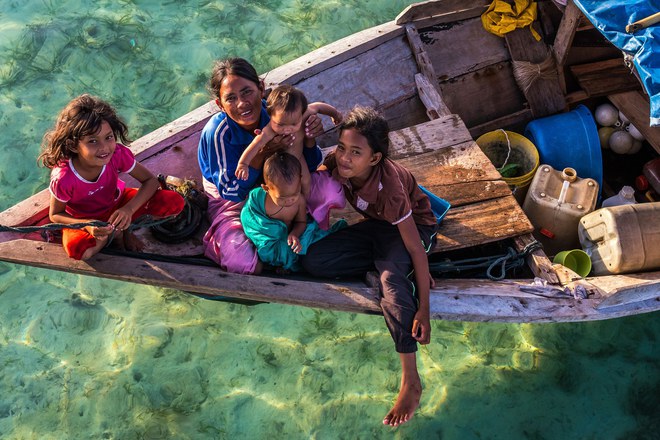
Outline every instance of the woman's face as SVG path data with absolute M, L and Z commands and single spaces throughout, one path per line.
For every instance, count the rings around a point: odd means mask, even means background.
M 221 109 L 233 120 L 240 126 L 251 133 L 259 127 L 261 108 L 261 101 L 263 94 L 262 88 L 257 84 L 245 78 L 235 75 L 228 75 L 222 80 L 219 92 L 219 98 L 215 101 Z

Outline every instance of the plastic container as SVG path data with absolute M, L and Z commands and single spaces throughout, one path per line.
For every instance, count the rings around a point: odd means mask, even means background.
M 643 167 L 643 174 L 646 178 L 650 186 L 654 189 L 656 193 L 660 193 L 660 157 L 647 162 Z
M 539 165 L 539 155 L 535 146 L 530 140 L 519 134 L 514 132 L 501 129 L 486 133 L 479 137 L 476 141 L 480 148 L 498 170 L 508 166 L 517 165 L 512 175 L 506 178 L 507 173 L 503 170 L 503 179 L 509 186 L 518 202 L 522 204 L 524 200 L 527 189 Z
M 623 186 L 619 193 L 603 201 L 601 207 L 603 208 L 622 205 L 631 204 L 635 204 L 636 202 L 634 195 L 635 191 L 632 187 L 628 186 Z
M 537 148 L 541 163 L 550 165 L 556 169 L 570 167 L 576 170 L 578 175 L 584 178 L 591 178 L 597 182 L 599 189 L 602 185 L 602 179 L 603 169 L 599 135 L 595 121 L 587 107 L 580 105 L 572 111 L 534 120 L 527 125 L 524 134 Z
M 589 255 L 581 249 L 572 249 L 574 250 L 561 251 L 554 257 L 553 262 L 560 264 L 572 270 L 583 278 L 589 275 L 592 265 Z
M 575 170 L 571 168 L 566 168 L 561 172 L 548 165 L 541 165 L 531 183 L 523 205 L 523 210 L 535 228 L 534 235 L 543 245 L 546 254 L 553 255 L 562 250 L 579 248 L 579 242 L 577 230 L 580 218 L 594 210 L 597 202 L 599 186 L 594 179 L 583 179 L 578 177 Z
M 658 219 L 660 215 L 660 202 L 617 206 L 598 210 L 583 217 L 580 221 L 578 231 L 579 237 L 582 247 L 591 257 L 594 274 L 599 275 L 616 274 L 660 269 L 660 223 Z

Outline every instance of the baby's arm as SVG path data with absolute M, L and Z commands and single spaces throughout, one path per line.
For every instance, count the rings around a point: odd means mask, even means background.
M 412 216 L 410 216 L 397 225 L 405 246 L 412 259 L 419 302 L 419 307 L 414 317 L 413 326 L 411 330 L 414 338 L 422 344 L 429 344 L 431 334 L 429 297 L 430 293 L 431 279 L 428 263 L 428 259 Z
M 308 105 L 308 110 L 316 114 L 316 113 L 324 115 L 331 117 L 332 120 L 335 125 L 342 122 L 342 116 L 340 112 L 333 106 L 329 104 L 321 102 L 315 102 Z
M 299 199 L 298 211 L 294 220 L 292 229 L 288 236 L 287 241 L 289 245 L 295 253 L 299 253 L 302 248 L 299 239 L 300 235 L 304 232 L 307 225 L 307 221 L 306 204 L 304 197 L 301 196 Z
M 308 105 L 308 109 L 303 117 L 304 121 L 305 135 L 305 147 L 311 147 L 315 146 L 315 137 L 316 137 L 324 133 L 323 125 L 320 118 L 317 114 L 322 114 L 330 117 L 335 125 L 340 124 L 343 118 L 340 112 L 334 107 L 328 104 L 321 102 L 315 102 Z
M 238 162 L 235 172 L 236 178 L 243 180 L 247 180 L 249 176 L 249 165 L 261 150 L 272 140 L 276 133 L 271 129 L 270 125 L 266 125 L 263 130 L 258 132 L 252 142 L 248 145 L 242 154 Z
M 140 187 L 135 195 L 131 200 L 111 214 L 108 221 L 118 229 L 123 230 L 127 229 L 130 225 L 132 221 L 132 217 L 138 209 L 150 200 L 156 192 L 160 186 L 156 176 L 144 166 L 137 161 L 129 174 L 141 183 Z
M 50 199 L 49 214 L 49 218 L 51 222 L 56 223 L 66 224 L 85 223 L 93 221 L 95 219 L 83 219 L 75 218 L 65 212 L 66 204 L 51 195 Z M 112 232 L 114 228 L 111 225 L 103 227 L 87 226 L 84 228 L 89 234 L 98 239 L 109 236 Z

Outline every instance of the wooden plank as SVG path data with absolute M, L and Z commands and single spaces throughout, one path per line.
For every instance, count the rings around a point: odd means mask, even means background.
M 446 104 L 454 113 L 459 114 L 468 128 L 523 110 L 525 105 L 525 99 L 513 76 L 511 63 L 507 61 L 486 67 L 480 70 L 440 83 L 440 92 Z
M 559 284 L 559 279 L 551 261 L 548 258 L 542 249 L 538 249 L 533 251 L 527 256 L 526 261 L 535 276 L 543 279 L 552 284 Z M 519 253 L 523 252 L 537 241 L 531 233 L 526 233 L 514 238 L 514 244 L 516 249 Z
M 437 119 L 441 116 L 451 114 L 451 112 L 442 99 L 437 89 L 424 74 L 419 73 L 415 75 L 415 80 L 419 94 L 420 100 L 424 103 L 429 119 Z
M 539 78 L 531 84 L 527 91 L 523 91 L 535 118 L 538 118 L 563 111 L 566 105 L 563 96 L 563 91 L 560 85 L 558 78 Z M 543 41 L 536 41 L 528 28 L 514 30 L 506 34 L 505 39 L 510 51 L 512 60 L 529 62 L 533 64 L 540 64 L 548 57 L 550 53 L 548 48 Z
M 429 121 L 416 125 L 389 132 L 390 145 L 389 150 L 389 157 L 396 160 L 409 156 L 413 156 L 434 151 L 440 149 L 453 146 L 461 146 L 468 142 L 473 142 L 469 132 L 458 115 L 448 115 L 437 119 Z M 334 150 L 334 146 L 322 149 L 325 155 Z
M 357 56 L 377 47 L 383 43 L 403 35 L 404 29 L 391 21 L 348 36 L 313 51 L 274 69 L 268 72 L 265 79 L 266 86 L 271 87 L 280 83 L 294 84 L 337 66 Z
M 483 202 L 450 209 L 447 215 L 440 226 L 437 244 L 433 252 L 438 252 L 475 246 L 521 235 L 533 232 L 533 227 L 518 204 L 513 196 L 508 196 Z
M 531 110 L 527 109 L 523 109 L 523 110 L 509 114 L 504 116 L 470 128 L 470 133 L 473 138 L 476 139 L 483 134 L 495 130 L 502 128 L 506 129 L 508 127 L 515 125 L 520 125 L 525 124 L 533 119 Z
M 425 185 L 434 186 L 449 185 L 468 182 L 502 180 L 501 174 L 494 168 L 491 162 L 474 141 L 470 141 L 451 147 L 438 149 L 429 153 L 403 158 L 397 161 L 417 175 L 419 181 Z
M 219 268 L 189 265 L 109 255 L 101 253 L 86 261 L 74 260 L 66 256 L 61 246 L 50 243 L 42 243 L 29 240 L 16 240 L 11 242 L 0 243 L 0 252 L 5 260 L 10 262 L 25 263 L 21 257 L 28 253 L 31 257 L 30 265 L 38 267 L 150 285 L 206 294 L 268 302 L 276 299 L 280 303 L 313 307 L 325 306 L 337 310 L 365 313 L 379 313 L 378 292 L 359 283 L 312 283 L 288 278 L 234 274 L 223 271 Z
M 608 98 L 630 121 L 641 133 L 649 144 L 660 154 L 660 127 L 650 127 L 650 106 L 647 97 L 638 91 L 631 91 L 607 96 Z
M 634 90 L 641 90 L 641 84 L 624 63 L 623 58 L 617 58 L 591 63 L 569 66 L 570 70 L 577 80 L 582 90 L 586 92 L 589 97 L 597 97 Z
M 476 72 L 495 64 L 510 60 L 511 57 L 505 43 L 505 40 L 485 30 L 479 17 L 450 25 L 433 27 L 423 30 L 418 26 L 419 35 L 435 71 L 438 81 L 448 81 L 452 79 L 472 72 Z
M 581 12 L 572 0 L 568 0 L 567 4 L 555 38 L 552 50 L 555 61 L 560 71 L 565 64 L 576 30 L 580 22 L 582 16 Z
M 414 25 L 408 23 L 405 27 L 408 41 L 416 60 L 419 70 L 431 83 L 435 87 L 437 79 L 433 65 L 429 57 L 421 40 L 418 32 Z
M 414 21 L 433 18 L 434 22 L 438 22 L 442 16 L 446 16 L 455 19 L 459 16 L 464 19 L 470 16 L 480 16 L 486 9 L 490 2 L 486 0 L 445 0 L 443 1 L 426 1 L 413 4 L 404 9 L 395 19 L 395 24 L 400 25 Z M 469 11 L 470 15 L 464 13 Z

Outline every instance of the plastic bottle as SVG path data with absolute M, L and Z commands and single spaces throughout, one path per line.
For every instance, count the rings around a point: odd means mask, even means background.
M 660 157 L 652 160 L 646 163 L 643 167 L 643 174 L 646 178 L 651 187 L 655 190 L 656 193 L 660 193 Z
M 635 192 L 633 188 L 629 186 L 624 186 L 619 193 L 613 196 L 608 198 L 602 202 L 602 208 L 630 204 L 635 204 L 636 202 L 634 195 Z

